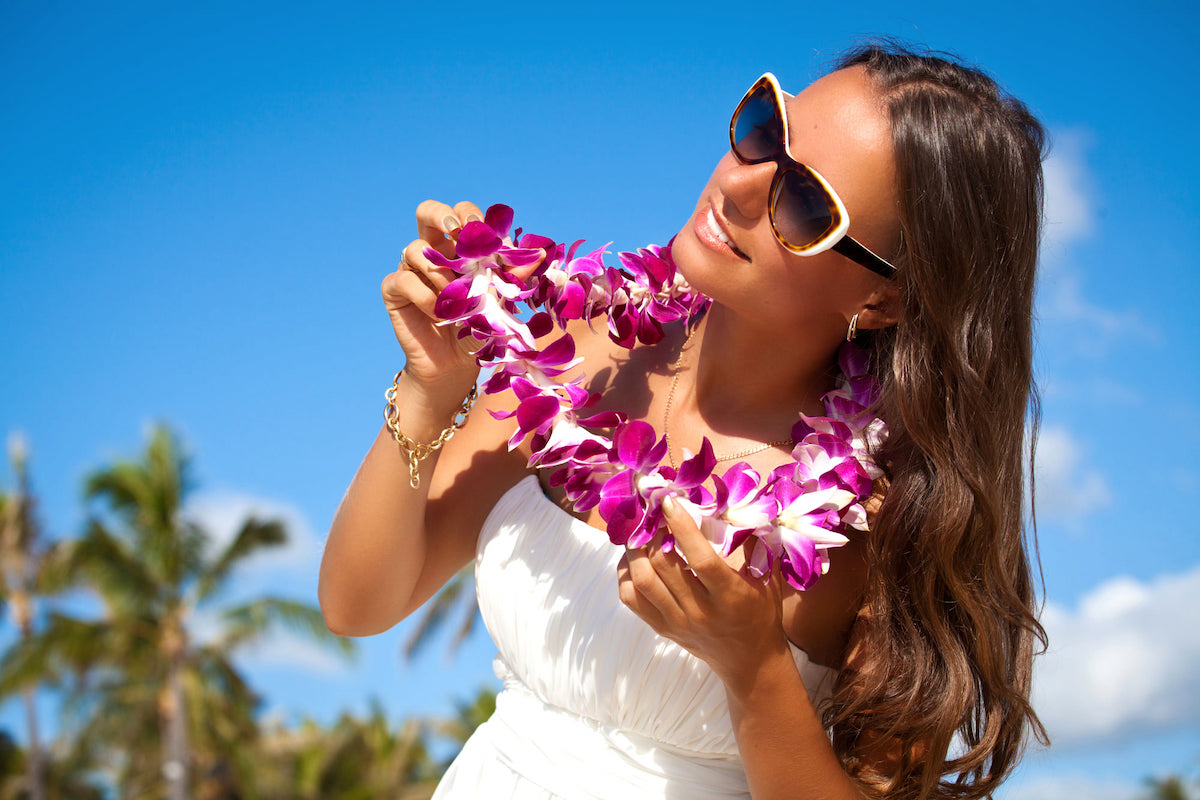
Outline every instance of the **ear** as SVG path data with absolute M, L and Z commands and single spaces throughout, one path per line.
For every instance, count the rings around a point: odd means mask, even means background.
M 858 315 L 857 328 L 861 330 L 872 330 L 892 327 L 898 323 L 900 308 L 900 287 L 890 283 L 872 291 L 865 302 L 857 311 Z M 847 326 L 850 318 L 847 317 Z

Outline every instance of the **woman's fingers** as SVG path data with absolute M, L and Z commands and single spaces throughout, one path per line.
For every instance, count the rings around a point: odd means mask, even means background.
M 453 211 L 464 226 L 467 222 L 476 219 L 482 221 L 484 218 L 484 212 L 476 205 L 468 201 L 462 201 L 454 205 Z
M 620 562 L 627 567 L 629 584 L 623 591 L 636 591 L 637 597 L 650 603 L 665 619 L 683 622 L 688 618 L 706 614 L 708 606 L 711 601 L 709 588 L 692 562 L 696 561 L 703 573 L 723 574 L 731 571 L 715 552 L 687 514 L 676 506 L 677 518 L 669 522 L 675 541 L 676 552 L 663 552 L 659 536 L 645 547 L 627 550 Z M 687 542 L 687 551 L 683 550 L 680 540 L 681 535 Z
M 468 201 L 462 201 L 451 207 L 444 203 L 428 199 L 419 205 L 417 211 L 418 236 L 447 258 L 452 258 L 459 233 L 470 221 L 483 221 L 484 213 L 477 205 Z M 513 275 L 525 281 L 542 263 L 543 256 L 531 264 L 517 268 L 505 268 Z
M 678 555 L 686 564 L 686 569 L 709 591 L 720 591 L 735 574 L 732 570 L 716 552 L 709 541 L 700 531 L 696 523 L 674 498 L 668 497 L 664 499 L 663 509 L 667 525 L 673 536 Z
M 435 200 L 426 200 L 418 205 L 416 215 L 418 238 L 423 239 L 447 258 L 453 257 L 458 234 L 468 221 L 475 219 L 483 220 L 483 214 L 475 204 L 468 202 L 460 202 L 453 207 Z
M 449 258 L 454 256 L 454 247 L 457 236 L 464 223 L 455 213 L 453 208 L 445 203 L 433 200 L 426 200 L 418 205 L 416 212 L 417 232 L 418 238 L 425 241 L 444 256 Z
M 648 602 L 664 620 L 679 625 L 684 624 L 688 615 L 688 609 L 694 606 L 682 592 L 678 593 L 670 588 L 659 564 L 652 561 L 652 554 L 656 548 L 655 544 L 647 547 L 626 550 L 621 562 L 627 566 L 631 583 L 638 596 Z
M 707 614 L 710 598 L 710 592 L 698 579 L 676 549 L 671 551 L 664 552 L 661 545 L 661 537 L 656 537 L 644 550 L 651 565 L 678 607 L 691 617 Z
M 411 242 L 404 250 L 400 269 L 413 272 L 436 296 L 455 277 L 451 271 L 434 265 L 425 255 L 425 251 L 430 245 L 426 240 L 418 239 Z
M 655 591 L 649 581 L 649 577 L 643 574 L 636 581 L 629 562 L 629 555 L 634 551 L 627 551 L 620 560 L 617 568 L 619 600 L 656 631 L 661 634 L 667 630 L 666 618 L 663 613 L 643 590 L 643 588 L 652 595 Z
M 437 294 L 422 275 L 416 271 L 402 267 L 384 277 L 381 288 L 383 298 L 386 306 L 390 312 L 396 313 L 410 305 L 417 307 L 428 317 L 433 318 Z

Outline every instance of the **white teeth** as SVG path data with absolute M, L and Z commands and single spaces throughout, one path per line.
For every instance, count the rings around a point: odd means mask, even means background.
M 725 244 L 730 245 L 732 241 L 729 236 L 725 234 L 718 224 L 711 207 L 707 213 L 707 223 L 711 231 Z

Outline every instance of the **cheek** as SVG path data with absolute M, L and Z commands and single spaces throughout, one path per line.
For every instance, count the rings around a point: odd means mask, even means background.
M 672 256 L 681 274 L 693 284 L 700 276 L 693 272 L 694 266 L 705 258 L 705 250 L 696 239 L 694 232 L 694 226 L 697 215 L 707 210 L 710 198 L 719 193 L 718 187 L 721 174 L 735 164 L 731 153 L 727 153 L 718 163 L 697 197 L 692 213 L 684 220 L 672 247 Z

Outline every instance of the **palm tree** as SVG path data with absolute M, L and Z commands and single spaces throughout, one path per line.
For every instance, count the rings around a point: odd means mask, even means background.
M 43 551 L 39 527 L 33 511 L 34 502 L 30 492 L 27 468 L 27 451 L 23 438 L 17 433 L 9 439 L 9 453 L 17 485 L 12 493 L 0 493 L 0 603 L 10 608 L 21 639 L 27 641 L 32 637 L 34 622 L 34 598 L 38 594 L 37 575 Z M 45 800 L 44 761 L 38 730 L 34 698 L 35 684 L 22 686 L 21 692 L 26 711 L 28 748 L 25 758 L 26 767 L 25 784 L 30 800 Z
M 444 772 L 477 728 L 491 717 L 496 708 L 496 690 L 484 686 L 477 692 L 474 698 L 468 701 L 456 701 L 455 706 L 455 715 L 450 718 L 433 722 L 433 729 L 436 734 L 455 743 L 457 747 L 439 767 L 439 772 Z
M 1184 779 L 1174 775 L 1170 775 L 1162 778 L 1153 778 L 1146 780 L 1150 790 L 1143 796 L 1144 800 L 1193 800 L 1198 796 L 1192 793 Z
M 350 655 L 352 644 L 328 632 L 317 607 L 282 597 L 264 597 L 232 607 L 214 608 L 235 567 L 251 555 L 286 543 L 286 531 L 278 521 L 245 520 L 232 540 L 220 553 L 212 553 L 210 534 L 180 513 L 190 486 L 187 463 L 168 428 L 160 425 L 151 431 L 146 449 L 136 461 L 122 461 L 88 476 L 84 495 L 99 507 L 64 559 L 68 579 L 97 593 L 104 607 L 99 619 L 81 620 L 62 614 L 51 614 L 44 632 L 8 660 L 6 672 L 17 675 L 60 674 L 69 670 L 83 676 L 67 704 L 83 727 L 78 738 L 116 768 L 115 778 L 125 797 L 184 800 L 213 780 L 248 784 L 254 766 L 247 746 L 258 732 L 254 716 L 259 701 L 234 664 L 233 652 L 282 624 Z M 196 612 L 207 611 L 218 620 L 219 634 L 206 642 L 196 638 Z
M 406 641 L 403 650 L 404 659 L 413 659 L 454 615 L 458 617 L 458 624 L 454 635 L 448 645 L 448 652 L 451 656 L 476 628 L 479 619 L 479 615 L 474 578 L 474 564 L 470 563 L 464 567 L 436 594 L 425 604 L 414 630 Z
M 88 765 L 79 760 L 70 751 L 57 753 L 53 747 L 44 754 L 43 791 L 47 800 L 102 800 L 105 796 L 103 788 L 89 774 Z M 27 782 L 27 763 L 29 755 L 21 749 L 6 731 L 0 730 L 0 800 L 28 800 L 31 796 Z
M 305 720 L 295 731 L 279 727 L 267 732 L 259 743 L 259 759 L 266 767 L 260 771 L 259 788 L 261 800 L 372 800 L 385 797 L 400 800 L 426 800 L 432 795 L 439 773 L 427 751 L 427 724 L 417 719 L 408 719 L 396 730 L 388 722 L 380 705 L 375 701 L 365 720 L 345 712 L 330 729 L 324 729 L 312 720 Z

